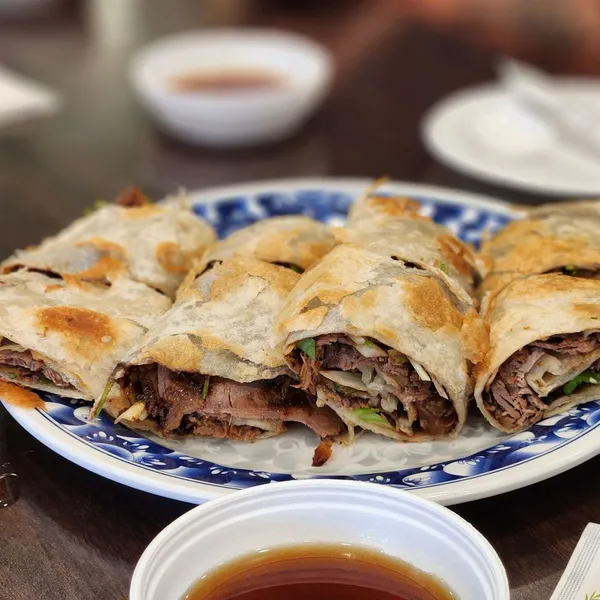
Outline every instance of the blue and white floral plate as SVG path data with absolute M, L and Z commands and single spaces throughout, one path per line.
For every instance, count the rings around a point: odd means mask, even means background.
M 20 424 L 43 443 L 68 459 L 100 475 L 141 490 L 195 504 L 241 488 L 300 478 L 329 477 L 364 480 L 411 490 L 420 495 L 447 505 L 478 499 L 526 486 L 569 469 L 600 453 L 600 401 L 587 404 L 541 422 L 526 432 L 510 436 L 494 430 L 481 418 L 474 414 L 459 439 L 449 442 L 402 444 L 365 434 L 350 447 L 336 447 L 332 460 L 325 467 L 315 468 L 309 466 L 316 441 L 308 430 L 294 428 L 282 436 L 252 444 L 204 439 L 169 443 L 116 426 L 105 416 L 92 424 L 86 421 L 89 405 L 46 394 L 47 411 L 24 410 L 5 405 Z M 223 188 L 191 194 L 197 213 L 211 220 L 222 237 L 257 220 L 276 215 L 304 213 L 330 223 L 342 224 L 349 205 L 370 183 L 365 179 L 277 181 Z M 461 192 L 398 183 L 387 185 L 386 192 L 417 198 L 422 203 L 424 212 L 450 228 L 466 241 L 477 243 L 484 231 L 499 229 L 517 215 L 508 205 Z

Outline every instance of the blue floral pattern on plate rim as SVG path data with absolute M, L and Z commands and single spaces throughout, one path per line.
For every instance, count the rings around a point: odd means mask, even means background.
M 85 420 L 89 407 L 87 403 L 70 400 L 46 394 L 47 411 L 39 411 L 44 417 L 79 441 L 119 460 L 169 476 L 210 485 L 238 489 L 271 482 L 292 480 L 295 476 L 285 473 L 273 473 L 228 467 L 177 452 L 114 423 L 103 414 L 99 422 L 89 423 Z M 600 400 L 571 409 L 568 413 L 542 421 L 526 431 L 515 435 L 491 447 L 472 455 L 447 462 L 390 472 L 347 476 L 327 476 L 328 478 L 349 479 L 392 485 L 405 489 L 437 486 L 455 481 L 476 478 L 533 460 L 565 446 L 598 427 L 600 420 Z
M 46 394 L 47 411 L 37 411 L 47 422 L 95 451 L 154 474 L 220 488 L 237 489 L 273 482 L 293 479 L 294 475 L 227 467 L 170 449 L 114 423 L 104 415 L 92 424 L 84 419 L 90 405 Z M 572 409 L 566 413 L 541 422 L 530 429 L 474 454 L 446 462 L 388 472 L 332 476 L 341 479 L 353 479 L 391 485 L 406 489 L 425 489 L 459 481 L 471 480 L 519 466 L 563 448 L 595 430 L 600 422 L 600 400 Z M 198 194 L 199 202 L 194 204 L 195 211 L 209 220 L 222 238 L 237 229 L 269 216 L 304 213 L 323 221 L 338 224 L 343 222 L 358 185 L 333 184 L 322 184 L 250 184 L 247 189 L 256 189 L 255 194 L 236 186 L 228 195 L 218 190 Z M 419 186 L 393 184 L 389 191 L 416 198 L 423 205 L 423 212 L 451 229 L 464 240 L 477 245 L 484 231 L 495 231 L 507 224 L 513 217 L 506 206 L 483 200 L 463 200 L 459 192 L 437 190 L 433 193 L 418 193 Z M 8 407 L 27 429 L 27 418 Z M 154 493 L 162 493 L 155 485 Z

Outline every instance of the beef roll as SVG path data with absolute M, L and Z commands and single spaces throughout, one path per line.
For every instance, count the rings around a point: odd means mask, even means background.
M 353 204 L 350 209 L 346 237 L 346 241 L 363 246 L 376 253 L 402 261 L 407 265 L 426 270 L 436 275 L 461 302 L 468 304 L 473 303 L 475 293 L 480 277 L 473 249 L 467 244 L 456 237 L 450 230 L 421 214 L 421 204 L 414 199 L 382 196 L 375 193 L 368 193 Z
M 216 240 L 216 234 L 208 223 L 195 215 L 186 199 L 182 198 L 168 203 L 153 204 L 135 187 L 127 190 L 117 198 L 115 203 L 103 203 L 89 214 L 75 221 L 57 235 L 45 240 L 38 246 L 18 251 L 0 266 L 0 273 L 10 273 L 21 269 L 40 272 L 60 277 L 66 275 L 90 282 L 105 284 L 123 278 L 146 284 L 172 298 L 189 271 Z
M 529 211 L 525 218 L 514 221 L 482 246 L 480 260 L 484 277 L 479 294 L 482 298 L 487 294 L 496 294 L 513 281 L 536 274 L 557 273 L 576 278 L 591 278 L 600 279 L 600 201 L 584 201 L 572 203 L 563 203 L 545 206 Z
M 46 274 L 22 270 L 0 276 L 0 379 L 12 384 L 47 392 L 54 392 L 66 397 L 93 401 L 101 398 L 107 381 L 118 361 L 141 339 L 148 330 L 171 306 L 171 299 L 146 285 L 126 279 L 120 279 L 110 285 L 98 285 L 72 277 L 52 277 Z M 3 398 L 11 400 L 4 392 Z
M 345 430 L 335 412 L 326 407 L 317 407 L 302 390 L 296 389 L 293 373 L 286 364 L 282 353 L 273 340 L 274 323 L 286 299 L 300 276 L 292 270 L 253 258 L 233 258 L 191 272 L 179 292 L 175 305 L 147 334 L 118 366 L 112 379 L 120 391 L 103 405 L 98 403 L 96 410 L 104 409 L 119 421 L 133 428 L 150 430 L 166 437 L 205 436 L 251 441 L 284 433 L 288 423 L 301 423 L 313 430 L 321 441 L 313 459 L 315 465 L 321 464 L 329 458 L 331 442 Z
M 489 295 L 484 302 L 484 317 L 490 332 L 490 349 L 485 359 L 478 368 L 475 396 L 480 409 L 491 424 L 504 432 L 514 432 L 524 429 L 546 417 L 566 410 L 581 403 L 600 397 L 600 280 L 571 277 L 556 273 L 519 278 L 494 295 Z
M 337 247 L 302 277 L 285 303 L 277 325 L 278 340 L 282 343 L 289 367 L 300 377 L 299 387 L 314 396 L 318 407 L 331 407 L 345 423 L 351 435 L 357 427 L 400 441 L 423 441 L 457 436 L 465 421 L 469 396 L 472 390 L 471 367 L 481 359 L 486 348 L 487 338 L 478 315 L 472 306 L 461 302 L 438 274 L 393 256 L 372 251 L 360 245 L 346 243 Z
M 238 257 L 254 257 L 267 262 L 287 267 L 299 273 L 303 272 L 327 254 L 338 242 L 336 229 L 304 215 L 285 215 L 262 220 L 234 232 L 208 249 L 203 257 L 202 263 L 208 266 L 215 262 Z

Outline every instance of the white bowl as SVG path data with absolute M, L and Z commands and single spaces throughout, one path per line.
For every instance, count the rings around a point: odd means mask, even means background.
M 460 600 L 509 600 L 509 587 L 505 571 L 499 557 L 481 534 L 450 510 L 406 492 L 374 484 L 340 480 L 304 480 L 266 485 L 228 495 L 195 508 L 174 522 L 158 535 L 143 554 L 134 573 L 130 590 L 130 600 L 178 600 L 202 576 L 220 565 L 263 549 L 307 543 L 344 544 L 376 550 L 401 559 L 424 571 L 435 575 L 444 581 Z
M 131 68 L 131 82 L 141 102 L 159 125 L 176 137 L 188 142 L 221 147 L 247 146 L 279 140 L 289 136 L 302 126 L 322 101 L 330 89 L 333 71 L 333 62 L 328 51 L 313 41 L 297 35 L 269 30 L 236 30 L 224 29 L 175 35 L 151 44 L 134 57 Z M 172 88 L 172 77 L 193 73 L 228 71 L 261 70 L 282 76 L 286 82 L 280 86 L 243 92 L 234 91 L 182 93 Z

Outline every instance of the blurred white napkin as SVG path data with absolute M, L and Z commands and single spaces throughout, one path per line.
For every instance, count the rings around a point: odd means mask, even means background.
M 600 525 L 590 523 L 584 531 L 561 579 L 550 600 L 600 600 Z
M 10 127 L 25 122 L 54 114 L 60 107 L 61 101 L 58 94 L 46 87 L 7 70 L 0 66 L 0 128 Z

